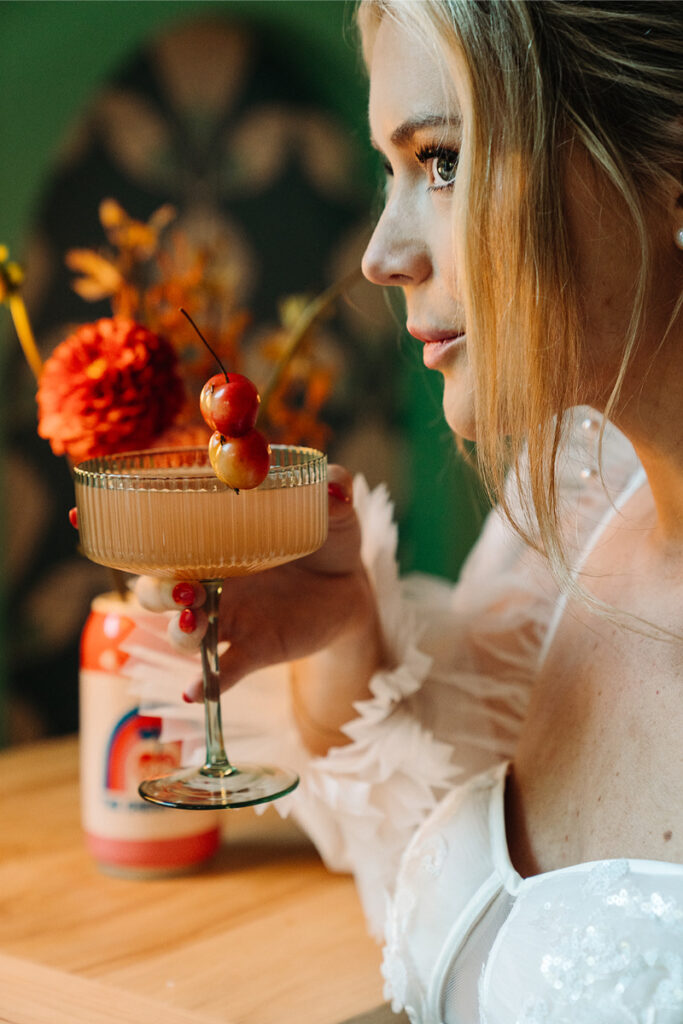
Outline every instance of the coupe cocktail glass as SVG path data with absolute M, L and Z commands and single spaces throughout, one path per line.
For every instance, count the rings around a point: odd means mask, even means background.
M 218 480 L 211 467 L 206 447 L 151 450 L 90 459 L 75 467 L 74 475 L 80 539 L 83 552 L 92 561 L 127 572 L 172 579 L 202 580 L 207 594 L 208 628 L 201 647 L 206 733 L 206 757 L 205 764 L 142 782 L 139 793 L 150 802 L 184 808 L 240 807 L 270 801 L 295 789 L 299 777 L 287 769 L 255 765 L 232 765 L 226 755 L 221 722 L 218 658 L 218 607 L 224 579 L 263 571 L 311 553 L 321 546 L 327 536 L 327 457 L 315 450 L 301 447 L 273 445 L 269 475 L 258 488 L 236 492 Z

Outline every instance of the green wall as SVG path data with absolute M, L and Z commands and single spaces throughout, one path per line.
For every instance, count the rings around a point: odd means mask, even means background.
M 340 0 L 231 0 L 219 3 L 203 0 L 0 0 L 0 134 L 3 155 L 0 161 L 0 222 L 3 238 L 19 256 L 27 224 L 60 139 L 74 116 L 96 88 L 144 38 L 162 28 L 206 12 L 240 18 L 280 34 L 283 44 L 290 48 L 299 69 L 308 70 L 320 94 L 351 126 L 361 127 L 364 119 L 365 83 L 359 72 L 350 29 L 350 9 Z

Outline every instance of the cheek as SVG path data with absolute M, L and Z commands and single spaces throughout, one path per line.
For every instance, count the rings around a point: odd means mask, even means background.
M 467 148 L 464 144 L 448 212 L 444 217 L 445 222 L 443 231 L 444 247 L 448 252 L 451 263 L 451 284 L 462 304 L 468 291 L 467 268 L 467 218 L 470 195 L 470 163 Z
M 461 301 L 461 295 L 463 287 L 463 270 L 462 245 L 459 244 L 456 220 L 452 206 L 446 207 L 444 203 L 444 209 L 440 211 L 436 209 L 431 231 L 433 262 L 436 273 L 447 293 L 457 301 Z

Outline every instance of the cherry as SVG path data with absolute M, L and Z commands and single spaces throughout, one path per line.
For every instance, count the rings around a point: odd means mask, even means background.
M 254 428 L 260 399 L 257 389 L 249 379 L 238 373 L 228 374 L 217 356 L 187 312 L 181 308 L 183 314 L 221 367 L 222 374 L 216 374 L 205 383 L 200 396 L 200 408 L 205 421 L 214 431 L 208 446 L 209 459 L 217 477 L 237 492 L 241 489 L 254 489 L 267 477 L 270 465 L 270 447 L 261 433 Z
M 216 430 L 209 441 L 209 459 L 217 477 L 236 491 L 256 488 L 267 476 L 270 464 L 270 448 L 262 434 L 257 429 L 251 429 L 244 435 L 237 437 L 226 437 Z
M 227 436 L 234 437 L 241 437 L 254 427 L 260 401 L 260 396 L 254 384 L 246 377 L 238 373 L 215 374 L 203 386 L 200 397 L 200 407 L 203 417 L 211 429 Z

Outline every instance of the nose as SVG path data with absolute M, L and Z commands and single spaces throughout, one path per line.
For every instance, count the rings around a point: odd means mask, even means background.
M 362 261 L 362 272 L 370 282 L 383 286 L 393 286 L 404 287 L 421 283 L 431 274 L 431 262 L 428 250 L 423 240 L 412 230 L 405 209 L 401 210 L 390 202 L 384 209 L 367 246 Z

